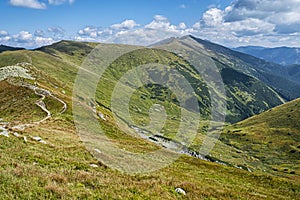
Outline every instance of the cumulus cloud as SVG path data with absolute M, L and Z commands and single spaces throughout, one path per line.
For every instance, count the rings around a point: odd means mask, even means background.
M 265 33 L 271 34 L 274 28 L 273 24 L 257 19 L 252 19 L 252 18 L 241 21 L 229 22 L 225 22 L 224 17 L 227 11 L 214 8 L 210 9 L 204 13 L 200 21 L 196 23 L 191 27 L 188 27 L 183 21 L 177 25 L 172 24 L 165 16 L 159 15 L 155 15 L 152 21 L 144 26 L 140 26 L 137 28 L 133 28 L 134 26 L 124 28 L 121 24 L 127 24 L 125 23 L 121 23 L 117 26 L 113 25 L 108 28 L 101 29 L 93 26 L 86 27 L 78 31 L 78 35 L 74 38 L 79 41 L 95 41 L 102 42 L 121 43 L 141 45 L 149 45 L 163 39 L 171 37 L 178 37 L 191 34 L 223 44 L 229 43 L 234 45 L 240 42 L 249 42 L 249 37 Z M 136 24 L 134 21 L 132 24 Z
M 183 22 L 181 22 L 178 26 L 179 29 L 183 30 L 187 28 L 186 24 Z
M 78 34 L 81 36 L 85 36 L 93 38 L 96 38 L 98 35 L 98 28 L 93 26 L 88 26 L 78 31 Z
M 163 16 L 159 15 L 155 15 L 157 16 L 154 16 L 154 20 L 150 23 L 146 25 L 145 26 L 146 29 L 161 30 L 165 30 L 172 31 L 176 30 L 176 26 L 171 24 L 167 18 Z
M 278 0 L 236 0 L 232 5 L 228 7 L 224 19 L 227 23 L 246 20 L 250 18 L 253 19 L 257 19 L 265 22 L 270 23 L 275 25 L 275 31 L 279 33 L 291 33 L 300 32 L 300 0 L 284 0 L 286 1 Z
M 32 33 L 28 31 L 23 30 L 18 33 L 14 34 L 9 34 L 8 32 L 4 30 L 0 30 L 0 43 L 5 45 L 12 46 L 18 46 L 28 48 L 34 48 L 39 47 L 44 45 L 48 45 L 58 41 L 58 40 L 51 36 L 46 32 L 42 30 L 37 30 Z
M 0 43 L 5 44 L 6 44 L 10 41 L 11 37 L 10 37 L 8 32 L 4 30 L 0 30 Z
M 119 24 L 114 24 L 110 27 L 113 29 L 121 30 L 125 30 L 134 29 L 132 28 L 136 27 L 140 25 L 138 24 L 133 20 L 126 20 L 121 23 Z
M 223 11 L 217 8 L 212 8 L 210 9 L 203 14 L 202 19 L 205 25 L 210 26 L 217 26 L 223 23 L 223 19 L 224 13 Z
M 9 3 L 14 6 L 27 7 L 27 8 L 40 9 L 46 9 L 46 4 L 37 0 L 10 0 Z
M 30 32 L 26 31 L 23 31 L 19 32 L 19 33 L 12 36 L 12 37 L 14 41 L 14 42 L 21 43 L 25 43 L 31 40 L 32 40 L 33 35 Z
M 55 41 L 53 38 L 49 37 L 35 37 L 34 40 L 34 46 L 39 46 L 48 45 L 54 43 Z
M 0 30 L 0 37 L 7 36 L 8 34 L 8 32 L 4 30 Z
M 45 34 L 46 33 L 42 30 L 35 30 L 34 35 L 35 36 L 39 37 L 43 37 Z
M 59 27 L 51 27 L 47 29 L 47 30 L 51 37 L 52 37 L 56 40 L 59 40 L 64 39 L 65 34 L 65 30 L 63 28 Z
M 181 36 L 192 33 L 192 29 L 189 29 L 183 22 L 178 25 L 174 25 L 170 23 L 168 19 L 164 16 L 160 15 L 156 15 L 150 23 L 143 26 L 138 27 L 134 21 L 130 22 L 133 25 L 124 27 L 121 24 L 125 25 L 128 20 L 126 20 L 122 23 L 117 26 L 113 25 L 108 28 L 101 31 L 98 30 L 98 37 L 91 37 L 91 33 L 85 34 L 89 31 L 83 31 L 86 29 L 79 30 L 79 38 L 77 37 L 76 39 L 81 41 L 84 39 L 82 36 L 86 35 L 89 42 L 92 39 L 96 41 L 105 42 L 120 43 L 140 45 L 148 45 L 156 42 L 162 39 L 165 39 L 169 37 L 177 36 Z

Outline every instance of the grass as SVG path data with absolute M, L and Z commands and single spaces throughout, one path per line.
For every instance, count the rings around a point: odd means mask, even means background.
M 183 156 L 173 164 L 159 171 L 142 175 L 129 176 L 113 170 L 102 165 L 89 154 L 80 141 L 71 123 L 67 124 L 59 119 L 53 119 L 41 126 L 26 130 L 23 135 L 36 133 L 50 143 L 45 145 L 31 141 L 25 144 L 21 138 L 0 138 L 2 150 L 0 164 L 0 177 L 1 199 L 55 199 L 59 198 L 68 199 L 97 199 L 101 198 L 116 199 L 205 199 L 260 199 L 264 198 L 273 199 L 296 199 L 300 192 L 298 183 L 270 176 L 246 172 L 242 170 L 206 162 L 187 156 Z M 183 197 L 173 192 L 178 186 L 187 191 L 187 196 Z M 98 164 L 99 168 L 92 168 L 89 164 Z

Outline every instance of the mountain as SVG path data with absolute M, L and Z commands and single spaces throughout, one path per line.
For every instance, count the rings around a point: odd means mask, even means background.
M 290 156 L 288 152 L 293 150 L 299 141 L 299 127 L 297 123 L 298 118 L 297 113 L 297 103 L 288 103 L 270 110 L 259 115 L 254 115 L 254 117 L 226 128 L 222 137 L 223 143 L 217 145 L 211 153 L 212 156 L 223 161 L 239 166 L 246 169 L 253 170 L 267 171 L 271 173 L 275 173 L 279 172 L 289 174 L 293 177 L 295 173 L 299 173 L 299 164 L 297 164 L 299 157 L 297 152 Z M 247 97 L 251 96 L 251 88 L 254 87 L 254 96 L 261 100 L 255 100 L 261 102 L 262 96 L 272 96 L 266 93 L 267 89 L 264 89 L 260 98 L 259 94 L 261 85 L 249 84 L 255 80 L 260 82 L 277 91 L 278 96 L 285 88 L 284 84 L 289 82 L 298 86 L 292 79 L 297 79 L 298 65 L 288 68 L 261 60 L 249 55 L 233 51 L 225 47 L 203 40 L 190 36 L 167 41 L 156 46 L 160 48 L 171 47 L 176 51 L 186 48 L 192 48 L 201 53 L 212 58 L 215 62 L 219 69 L 224 82 L 227 96 L 227 106 L 229 111 L 231 106 L 237 110 L 243 108 L 241 105 L 247 102 Z M 277 70 L 290 75 L 278 77 Z M 250 120 L 254 120 L 251 128 L 245 125 Z M 289 110 L 294 111 L 295 117 L 290 118 Z M 266 141 L 266 138 L 274 138 L 276 141 Z M 243 106 L 251 109 L 251 100 L 249 105 Z M 291 130 L 295 131 L 293 135 L 288 135 Z M 280 133 L 287 136 L 279 137 Z M 281 132 L 278 130 L 280 125 L 282 128 Z M 283 163 L 286 163 L 285 168 L 282 168 Z M 233 105 L 229 100 L 234 99 Z M 243 141 L 237 141 L 242 138 L 246 140 Z M 289 90 L 290 94 L 296 91 Z M 258 122 L 254 119 L 259 119 L 262 121 Z M 253 108 L 258 108 L 257 103 Z M 235 99 L 233 97 L 240 97 L 240 99 Z M 269 123 L 277 126 L 272 127 Z M 246 99 L 243 93 L 246 93 Z M 231 152 L 237 152 L 235 155 Z M 250 129 L 257 130 L 254 132 Z M 267 131 L 268 135 L 264 135 Z M 198 149 L 196 144 L 195 149 Z M 261 124 L 263 127 L 259 128 Z M 278 86 L 281 88 L 279 91 Z
M 272 62 L 283 65 L 287 65 L 300 64 L 300 48 L 284 47 L 268 48 L 256 46 L 241 46 L 243 47 L 239 47 L 232 49 L 234 50 L 248 54 L 252 55 L 259 58 Z
M 0 45 L 0 53 L 1 53 L 5 51 L 11 51 L 24 50 L 24 48 L 10 47 L 11 46 Z
M 173 46 L 174 51 L 193 49 L 200 53 L 201 65 L 207 71 L 211 67 L 205 62 L 208 57 L 220 70 L 228 97 L 228 122 L 235 122 L 269 109 L 278 110 L 275 106 L 283 103 L 278 90 L 266 82 L 250 73 L 253 66 L 234 56 L 234 52 L 219 53 L 228 49 L 216 45 L 211 49 L 203 42 L 192 37 L 179 38 L 172 39 L 153 48 L 147 48 L 125 45 L 88 43 L 69 41 L 63 41 L 34 50 L 6 51 L 0 54 L 0 157 L 0 199 L 106 199 L 175 199 L 179 198 L 196 199 L 263 199 L 298 199 L 300 185 L 297 167 L 288 166 L 288 171 L 277 167 L 282 164 L 275 163 L 277 171 L 271 170 L 265 162 L 273 155 L 275 160 L 280 153 L 293 150 L 288 147 L 289 143 L 284 144 L 285 151 L 273 153 L 275 148 L 270 148 L 270 156 L 267 148 L 264 153 L 265 159 L 258 154 L 235 144 L 243 144 L 231 135 L 240 124 L 228 125 L 223 138 L 206 158 L 183 155 L 171 164 L 157 171 L 142 174 L 128 175 L 111 168 L 108 164 L 97 160 L 92 151 L 88 151 L 75 123 L 74 107 L 72 99 L 77 99 L 82 108 L 91 112 L 112 143 L 119 148 L 139 155 L 149 153 L 162 148 L 163 145 L 151 142 L 160 139 L 166 144 L 178 144 L 176 133 L 186 118 L 180 118 L 181 113 L 194 117 L 195 111 L 190 103 L 190 95 L 186 90 L 182 91 L 184 104 L 179 106 L 179 97 L 167 88 L 150 82 L 166 80 L 176 86 L 181 86 L 183 77 L 188 80 L 194 92 L 202 115 L 196 137 L 190 149 L 198 149 L 209 130 L 207 124 L 210 120 L 211 102 L 209 91 L 219 98 L 226 99 L 211 82 L 205 80 L 205 75 L 199 74 L 192 63 L 184 59 L 185 54 L 181 55 L 165 50 L 166 46 Z M 129 52 L 112 61 L 96 84 L 95 102 L 85 96 L 74 96 L 74 84 L 81 66 L 86 62 L 85 57 L 99 45 L 100 50 L 104 48 L 105 56 L 109 57 L 112 50 L 120 51 L 125 50 Z M 148 84 L 137 88 L 132 84 L 144 81 L 139 79 L 128 79 L 123 82 L 118 81 L 137 66 L 145 66 L 150 62 L 155 64 L 148 68 L 150 76 Z M 114 110 L 124 102 L 118 100 L 115 108 L 110 104 L 114 94 L 123 95 L 135 88 L 128 105 L 131 121 L 126 118 L 126 111 L 116 116 Z M 157 118 L 152 112 L 164 113 L 161 107 L 153 107 L 153 103 L 164 105 L 167 114 L 166 121 L 160 133 L 155 130 L 149 134 L 145 127 L 150 123 L 150 119 L 159 124 L 161 118 Z M 299 157 L 292 153 L 290 158 L 283 154 L 284 160 L 290 163 Z M 184 128 L 181 140 L 189 138 L 190 130 Z M 175 192 L 175 188 L 183 188 L 187 193 L 185 197 Z M 286 140 L 298 140 L 294 135 L 289 135 L 283 130 L 282 134 L 287 134 Z M 118 84 L 124 88 L 114 93 L 114 89 Z M 144 139 L 136 136 L 132 132 L 144 134 Z M 93 79 L 81 84 L 89 87 Z M 91 67 L 98 69 L 99 63 L 95 62 Z M 255 60 L 255 58 L 236 53 L 241 56 Z M 162 69 L 154 67 L 159 65 L 166 66 Z M 109 159 L 113 152 L 106 154 Z M 172 74 L 176 69 L 180 74 Z M 292 122 L 281 126 L 291 126 Z M 251 162 L 258 163 L 256 168 Z M 297 114 L 297 108 L 291 117 Z M 265 79 L 268 73 L 262 75 Z M 218 131 L 217 125 L 213 131 Z M 86 70 L 88 75 L 92 71 Z M 165 149 L 165 153 L 172 154 Z M 277 124 L 283 123 L 280 119 Z
M 199 39 L 191 36 L 194 40 L 198 42 L 204 46 L 204 50 L 211 52 L 209 55 L 214 58 L 221 62 L 229 64 L 230 67 L 254 77 L 262 81 L 270 86 L 278 92 L 285 98 L 288 100 L 299 98 L 299 93 L 294 91 L 299 89 L 300 80 L 292 76 L 288 71 L 286 67 L 273 63 L 268 62 L 246 54 L 234 51 L 228 48 L 212 43 L 208 41 Z
M 242 72 L 228 67 L 222 63 L 215 61 L 217 66 L 221 69 L 221 73 L 224 77 L 224 82 L 226 87 L 226 91 L 228 95 L 228 115 L 226 119 L 229 122 L 237 122 L 281 104 L 284 102 L 279 93 L 270 88 L 268 85 Z M 191 66 L 183 60 L 176 56 L 158 49 L 149 50 L 145 49 L 142 51 L 134 51 L 132 54 L 125 58 L 120 58 L 121 60 L 117 66 L 122 66 L 122 69 L 118 68 L 106 75 L 112 80 L 117 80 L 123 75 L 118 71 L 125 71 L 130 69 L 135 66 L 148 62 L 157 62 L 161 64 L 171 64 L 171 68 L 185 72 L 185 78 L 192 82 L 196 82 L 195 78 L 201 80 L 199 83 L 191 85 L 196 92 L 200 110 L 203 117 L 209 117 L 210 113 L 210 99 L 207 86 L 204 81 Z M 43 47 L 38 50 L 62 59 L 66 62 L 68 60 L 77 64 L 81 63 L 83 59 L 92 49 L 95 44 L 91 43 L 88 44 L 75 42 L 63 41 L 47 47 Z M 110 96 L 106 95 L 114 88 L 107 87 L 108 83 L 105 82 L 103 86 L 99 86 L 103 89 L 99 92 L 99 96 L 102 96 L 102 102 L 98 98 L 98 103 L 107 107 L 109 107 Z M 151 97 L 156 89 L 151 87 L 152 88 L 145 88 L 146 90 L 139 95 Z M 150 102 L 140 102 L 142 108 L 146 108 Z M 175 41 L 178 39 L 172 38 L 166 41 L 169 42 Z M 135 60 L 131 57 L 141 57 L 144 59 Z M 132 61 L 130 65 L 125 63 L 131 58 Z M 115 85 L 116 81 L 110 83 L 111 87 Z M 162 99 L 169 98 L 166 96 L 161 96 Z M 176 103 L 169 99 L 168 102 Z M 236 76 L 236 80 L 231 78 Z M 167 94 L 169 92 L 166 91 L 163 93 Z M 219 96 L 220 99 L 225 97 Z M 204 53 L 203 56 L 208 57 Z M 159 74 L 161 72 L 155 72 Z M 193 42 L 198 42 L 193 40 Z
M 289 76 L 292 77 L 293 80 L 300 80 L 300 65 L 295 65 L 297 64 L 293 65 L 286 66 Z
M 285 67 L 272 63 L 270 63 L 246 54 L 237 52 L 222 46 L 191 36 L 186 36 L 186 37 L 168 40 L 164 43 L 160 43 L 154 47 L 164 48 L 166 47 L 174 49 L 174 53 L 179 49 L 186 48 L 190 48 L 198 52 L 202 55 L 213 59 L 220 71 L 225 84 L 228 98 L 228 110 L 236 110 L 232 113 L 248 113 L 256 114 L 268 109 L 255 103 L 269 102 L 264 98 L 280 99 L 280 96 L 287 100 L 295 99 L 300 96 L 300 82 L 295 81 L 296 77 L 289 75 Z M 240 117 L 235 119 L 229 115 L 227 117 L 232 119 L 232 121 L 239 121 Z M 279 105 L 278 100 L 277 103 L 271 103 L 270 108 L 276 104 Z M 251 98 L 250 102 L 246 100 L 248 95 Z M 263 92 L 258 91 L 269 91 L 268 95 Z M 261 108 L 261 110 L 253 110 L 257 108 Z M 252 101 L 255 105 L 251 106 Z M 251 84 L 255 82 L 260 84 Z M 246 84 L 246 88 L 242 86 Z M 269 89 L 263 89 L 262 87 L 267 88 Z M 244 114 L 244 119 L 247 118 Z M 271 97 L 272 95 L 276 98 Z

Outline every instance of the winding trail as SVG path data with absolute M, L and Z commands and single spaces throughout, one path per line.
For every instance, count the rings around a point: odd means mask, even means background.
M 67 104 L 62 100 L 55 96 L 49 91 L 30 84 L 23 84 L 22 86 L 30 89 L 34 91 L 36 95 L 41 96 L 41 99 L 40 99 L 36 101 L 36 105 L 42 109 L 43 111 L 47 113 L 47 116 L 44 118 L 38 121 L 26 124 L 22 124 L 11 127 L 12 130 L 17 130 L 22 131 L 26 128 L 33 126 L 38 125 L 49 119 L 52 115 L 50 111 L 47 109 L 45 104 L 44 101 L 46 97 L 47 96 L 48 96 L 58 101 L 63 104 L 63 107 L 61 112 L 59 113 L 62 114 L 67 110 Z
M 16 138 L 21 136 L 16 132 L 22 131 L 29 127 L 36 126 L 44 122 L 52 117 L 52 114 L 47 108 L 44 101 L 46 97 L 50 97 L 63 104 L 60 114 L 63 114 L 67 109 L 67 105 L 64 101 L 53 95 L 49 90 L 43 89 L 31 84 L 22 82 L 23 83 L 9 83 L 11 84 L 27 88 L 34 91 L 35 94 L 41 97 L 34 103 L 43 110 L 48 115 L 41 120 L 30 123 L 22 124 L 11 126 L 9 122 L 3 122 L 1 117 L 0 120 L 0 136 L 10 137 L 9 136 L 10 131 Z M 28 72 L 30 71 L 25 67 L 32 64 L 32 60 L 30 56 L 26 54 L 26 56 L 30 63 L 17 63 L 16 65 L 3 67 L 0 68 L 0 81 L 5 80 L 10 77 L 16 77 L 16 78 L 20 77 L 25 79 L 36 80 Z M 34 140 L 38 141 L 44 144 L 48 144 L 39 137 L 35 137 L 29 136 Z M 27 142 L 27 137 L 23 136 L 24 141 Z

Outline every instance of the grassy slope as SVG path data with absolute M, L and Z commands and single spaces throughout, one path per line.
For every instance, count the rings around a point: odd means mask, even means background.
M 159 44 L 158 48 L 171 49 L 176 52 L 184 52 L 183 49 L 187 51 L 194 51 L 199 53 L 199 56 L 209 58 L 214 62 L 219 71 L 224 83 L 227 97 L 227 113 L 226 122 L 234 123 L 245 119 L 255 114 L 260 113 L 283 103 L 282 99 L 277 92 L 273 91 L 266 83 L 261 81 L 251 74 L 255 69 L 249 64 L 234 55 L 228 54 L 225 48 L 215 44 L 213 49 L 204 42 L 191 37 L 183 37 L 183 38 L 171 40 L 164 44 Z M 262 75 L 256 71 L 257 76 Z M 202 61 L 200 57 L 198 61 Z M 221 49 L 221 52 L 217 51 Z M 222 50 L 225 49 L 224 52 Z
M 97 162 L 84 148 L 77 135 L 72 120 L 70 107 L 71 101 L 72 81 L 74 80 L 80 59 L 77 55 L 80 51 L 70 55 L 56 51 L 54 56 L 38 51 L 22 51 L 13 53 L 7 52 L 0 54 L 1 66 L 11 65 L 21 62 L 29 62 L 30 57 L 33 65 L 29 67 L 36 77 L 39 85 L 44 88 L 51 90 L 54 94 L 68 103 L 69 107 L 68 111 L 62 115 L 56 114 L 52 119 L 37 127 L 30 128 L 20 133 L 24 136 L 39 136 L 48 141 L 48 146 L 30 140 L 26 143 L 20 138 L 8 138 L 0 137 L 1 158 L 0 163 L 0 180 L 1 199 L 72 198 L 80 198 L 155 199 L 160 198 L 167 199 L 182 198 L 173 191 L 177 187 L 181 187 L 187 191 L 187 199 L 250 199 L 259 199 L 267 197 L 271 199 L 295 199 L 299 194 L 300 183 L 296 180 L 283 179 L 255 172 L 251 173 L 230 167 L 226 167 L 202 161 L 191 157 L 183 156 L 172 165 L 157 172 L 145 175 L 128 176 L 110 169 Z M 157 147 L 143 140 L 137 140 L 118 130 L 113 123 L 109 122 L 101 124 L 110 131 L 110 136 L 120 147 L 132 150 L 141 149 L 142 152 L 156 149 Z M 232 150 L 225 145 L 220 144 L 228 153 Z M 98 164 L 100 168 L 91 168 L 89 164 Z M 55 102 L 48 101 L 49 105 L 56 105 Z M 108 112 L 105 108 L 100 108 L 103 113 Z M 66 91 L 65 95 L 62 90 Z
M 291 100 L 300 97 L 300 84 L 298 79 L 296 79 L 289 74 L 287 68 L 283 66 L 273 63 L 265 61 L 249 55 L 234 51 L 225 47 L 212 43 L 208 41 L 197 38 L 191 36 L 190 38 L 204 46 L 198 50 L 206 52 L 204 53 L 210 52 L 209 55 L 214 58 L 227 65 L 237 70 L 259 79 L 273 88 L 287 100 Z
M 8 121 L 13 123 L 17 122 L 26 123 L 39 120 L 44 117 L 46 117 L 46 113 L 39 108 L 35 103 L 40 97 L 31 90 L 23 87 L 11 85 L 6 81 L 1 81 L 0 84 L 0 116 L 4 121 Z
M 191 157 L 183 156 L 170 166 L 159 171 L 143 175 L 129 176 L 110 169 L 97 162 L 84 148 L 77 135 L 72 124 L 56 118 L 40 126 L 26 130 L 23 134 L 37 135 L 47 140 L 48 145 L 40 144 L 30 140 L 25 144 L 22 139 L 12 137 L 8 139 L 1 137 L 0 184 L 0 199 L 45 199 L 70 198 L 75 199 L 79 198 L 96 199 L 103 198 L 126 199 L 204 199 L 261 199 L 265 198 L 272 199 L 296 199 L 300 192 L 298 183 L 266 175 L 261 175 L 202 161 Z M 187 192 L 187 197 L 182 197 L 174 192 L 175 187 L 183 187 Z M 92 168 L 89 164 L 98 164 L 100 168 Z
M 296 175 L 299 176 L 300 172 L 300 125 L 299 121 L 300 117 L 300 100 L 298 99 L 278 107 L 272 109 L 268 111 L 231 126 L 228 127 L 223 136 L 222 140 L 227 143 L 241 150 L 246 151 L 251 155 L 263 161 L 264 165 L 268 167 L 265 169 L 272 173 L 276 173 L 279 172 L 284 173 L 292 178 Z

